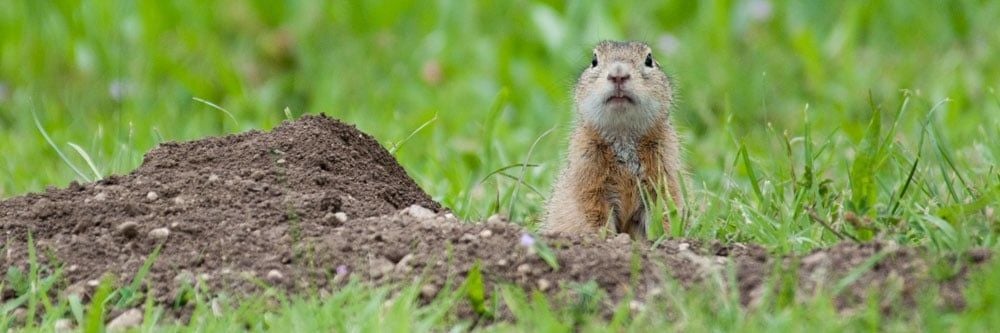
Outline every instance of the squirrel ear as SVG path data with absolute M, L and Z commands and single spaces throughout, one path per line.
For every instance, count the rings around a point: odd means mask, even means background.
M 593 55 L 591 63 L 591 67 L 596 67 L 598 63 L 598 61 L 596 53 L 596 51 Z

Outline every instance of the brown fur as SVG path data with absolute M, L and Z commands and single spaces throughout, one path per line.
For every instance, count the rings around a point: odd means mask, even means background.
M 645 235 L 644 223 L 662 219 L 650 216 L 643 201 L 640 188 L 645 190 L 651 199 L 655 200 L 656 186 L 665 182 L 667 192 L 680 208 L 680 160 L 677 136 L 669 120 L 669 109 L 672 99 L 672 87 L 657 63 L 654 68 L 642 67 L 650 48 L 642 43 L 603 42 L 595 48 L 595 56 L 607 66 L 620 66 L 618 74 L 631 73 L 631 85 L 623 89 L 630 92 L 635 102 L 633 106 L 611 110 L 607 103 L 601 103 L 608 90 L 605 76 L 612 70 L 594 66 L 583 73 L 575 91 L 577 123 L 570 140 L 570 144 L 566 165 L 559 177 L 548 205 L 543 231 L 571 233 L 596 232 L 606 227 L 634 236 Z M 663 217 L 664 228 L 669 222 Z

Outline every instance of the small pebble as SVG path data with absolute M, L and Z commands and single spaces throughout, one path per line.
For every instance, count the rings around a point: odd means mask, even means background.
M 689 249 L 690 248 L 690 244 L 685 242 L 686 243 L 680 243 L 678 246 L 678 250 L 681 251 L 685 251 Z
M 64 319 L 59 319 L 54 322 L 53 328 L 55 332 L 69 332 L 73 330 L 73 321 L 69 319 L 63 318 Z
M 148 236 L 150 238 L 158 240 L 162 240 L 168 238 L 170 233 L 169 229 L 167 228 L 156 228 L 149 231 Z
M 159 197 L 159 196 L 156 192 L 152 191 L 151 191 L 147 193 L 146 198 L 149 201 L 154 201 L 158 199 Z
M 107 198 L 107 194 L 103 192 L 100 192 L 94 196 L 94 200 L 99 201 L 105 201 Z
M 489 217 L 488 217 L 486 222 L 489 223 L 505 223 L 509 220 L 506 217 L 499 214 L 494 214 Z
M 284 280 L 284 276 L 280 271 L 276 270 L 272 270 L 267 273 L 267 280 L 271 282 L 272 283 L 279 283 L 283 281 Z
M 215 182 L 219 180 L 220 178 L 219 176 L 213 173 L 209 175 L 208 180 L 210 182 Z
M 122 223 L 117 227 L 117 231 L 123 236 L 127 238 L 135 238 L 138 234 L 138 226 L 136 222 L 132 221 L 127 221 Z
M 344 212 L 337 212 L 333 214 L 333 216 L 334 218 L 341 223 L 343 223 L 347 221 L 348 219 L 348 217 L 346 213 Z
M 467 234 L 463 234 L 460 238 L 459 241 L 463 243 L 470 243 L 474 242 L 477 238 L 474 235 L 466 233 Z
M 525 275 L 530 274 L 531 270 L 531 266 L 528 264 L 522 264 L 517 267 L 517 272 L 523 275 Z
M 421 296 L 426 300 L 433 299 L 436 295 L 438 293 L 439 289 L 436 285 L 432 284 L 426 284 L 421 287 Z
M 410 206 L 406 210 L 408 215 L 418 219 L 432 219 L 437 215 L 433 211 L 420 205 L 415 204 Z
M 16 323 L 24 323 L 25 320 L 27 316 L 27 311 L 25 308 L 19 307 L 13 310 L 12 317 Z
M 645 304 L 640 301 L 634 300 L 629 301 L 629 306 L 630 310 L 638 312 L 639 311 L 641 311 L 645 309 Z
M 479 234 L 480 237 L 482 238 L 486 238 L 491 237 L 493 233 L 492 232 L 490 229 L 483 229 Z
M 551 282 L 550 282 L 546 279 L 540 279 L 536 281 L 539 290 L 544 292 L 551 288 Z
M 143 318 L 143 312 L 138 309 L 129 309 L 108 323 L 107 328 L 108 331 L 122 331 L 139 326 L 142 322 Z

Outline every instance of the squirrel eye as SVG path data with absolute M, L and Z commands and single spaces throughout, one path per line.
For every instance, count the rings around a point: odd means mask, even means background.
M 597 58 L 596 53 L 592 55 L 594 56 L 593 57 L 591 63 L 592 66 L 590 67 L 596 67 L 598 63 L 598 62 Z
M 645 61 L 645 66 L 650 67 L 650 68 L 654 67 L 654 63 L 650 53 L 648 53 L 646 58 Z

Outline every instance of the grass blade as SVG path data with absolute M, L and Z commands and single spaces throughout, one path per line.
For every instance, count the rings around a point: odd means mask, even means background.
M 399 148 L 400 148 L 415 135 L 434 122 L 438 119 L 438 115 L 436 112 L 433 117 L 429 120 L 425 122 L 413 131 L 405 138 L 393 144 L 389 151 L 391 155 L 395 156 Z
M 88 153 L 85 152 L 81 147 L 76 144 L 72 142 L 68 142 L 68 146 L 69 145 L 82 157 L 95 176 L 94 180 L 99 180 L 103 178 L 102 174 L 98 170 Z
M 240 125 L 238 121 L 230 112 L 218 105 L 209 101 L 197 97 L 193 97 L 193 100 L 207 105 L 215 109 L 220 111 L 230 118 L 236 126 L 238 128 L 240 128 Z
M 36 114 L 33 108 L 32 112 L 32 116 L 36 127 L 42 135 L 45 140 L 55 151 L 62 161 L 72 169 L 76 175 L 87 182 L 93 181 L 88 177 L 68 159 L 62 151 L 57 147 L 43 127 Z

